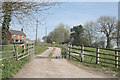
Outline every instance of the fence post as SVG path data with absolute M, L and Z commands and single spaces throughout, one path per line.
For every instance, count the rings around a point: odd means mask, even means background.
M 32 42 L 30 45 L 30 49 L 29 50 L 30 56 L 32 56 Z
M 18 61 L 18 45 L 16 44 L 14 44 L 15 51 L 16 61 Z
M 22 52 L 24 55 L 25 51 L 25 44 L 22 45 L 23 50 Z
M 115 67 L 118 68 L 119 67 L 118 64 L 118 52 L 119 51 L 115 50 Z
M 100 54 L 99 56 L 100 49 L 98 48 L 96 48 L 96 64 L 99 64 L 99 58 Z
M 84 45 L 81 45 L 81 53 L 84 53 Z
M 81 57 L 81 62 L 83 62 L 84 58 L 83 54 L 84 52 L 84 45 L 81 45 L 81 54 L 78 55 Z
M 67 44 L 64 44 L 65 52 L 66 50 L 65 59 L 67 58 L 67 52 L 68 48 Z
M 28 42 L 27 47 L 27 54 L 30 55 L 29 48 L 30 44 Z
M 69 47 L 67 43 L 66 45 L 66 57 L 68 60 L 69 52 Z
M 68 44 L 68 48 L 69 60 L 70 58 L 70 50 L 71 46 L 72 45 Z
M 30 44 L 30 49 L 29 50 L 30 56 L 33 56 L 33 43 Z
M 35 46 L 33 42 L 33 56 L 34 54 L 34 50 Z

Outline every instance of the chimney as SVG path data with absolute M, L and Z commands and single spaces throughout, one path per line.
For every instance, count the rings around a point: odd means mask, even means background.
M 23 33 L 23 28 L 21 30 Z

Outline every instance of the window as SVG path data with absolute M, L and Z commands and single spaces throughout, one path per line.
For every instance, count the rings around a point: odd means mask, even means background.
M 20 43 L 24 42 L 22 41 L 24 40 L 20 40 Z
M 24 39 L 24 36 L 22 36 L 22 39 Z
M 16 39 L 16 35 L 14 35 L 14 39 Z
M 16 43 L 18 43 L 18 40 L 16 40 Z
M 18 39 L 20 39 L 20 35 L 18 35 Z

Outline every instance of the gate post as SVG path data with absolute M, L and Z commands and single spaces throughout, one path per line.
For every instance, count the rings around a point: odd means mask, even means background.
M 70 44 L 68 44 L 68 50 L 69 60 L 70 58 Z
M 25 44 L 23 44 L 22 47 L 23 48 L 22 53 L 24 54 L 23 57 L 25 54 Z
M 83 62 L 84 58 L 83 53 L 84 55 L 84 45 L 81 45 L 81 54 L 78 55 L 81 57 L 81 62 Z
M 100 57 L 99 53 L 100 49 L 98 48 L 96 48 L 96 64 L 99 64 L 99 55 Z
M 15 53 L 16 61 L 18 61 L 18 45 L 16 44 L 14 44 Z
M 34 54 L 34 43 L 32 43 L 32 46 L 31 44 L 32 47 L 31 49 L 32 53 L 32 57 Z
M 66 57 L 68 60 L 69 52 L 69 48 L 67 43 L 66 45 Z
M 31 44 L 27 43 L 26 47 L 27 45 L 27 55 L 30 55 L 29 49 L 29 45 Z
M 115 50 L 115 67 L 118 68 L 119 67 L 118 64 L 119 64 L 118 59 L 118 52 L 119 51 Z

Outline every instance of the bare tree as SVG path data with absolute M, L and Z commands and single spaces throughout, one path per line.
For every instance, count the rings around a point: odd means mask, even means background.
M 43 17 L 45 13 L 42 13 L 45 11 L 51 8 L 57 4 L 57 2 L 49 2 L 45 1 L 47 2 L 3 2 L 1 7 L 0 8 L 1 9 L 2 9 L 0 13 L 2 13 L 5 15 L 3 17 L 6 22 L 7 25 L 9 25 L 9 21 L 6 20 L 9 18 L 14 17 L 14 20 L 16 17 L 16 21 L 17 19 L 20 23 L 21 25 L 25 20 L 26 22 L 26 19 L 30 20 L 30 22 L 35 21 L 33 20 L 37 21 L 35 20 L 40 21 L 36 19 L 39 17 L 39 19 L 42 15 Z M 7 18 L 4 17 L 8 16 L 7 17 Z
M 0 4 L 0 13 L 1 13 L 3 14 L 2 19 L 3 17 L 2 28 L 3 30 L 2 31 L 6 32 L 8 31 L 10 26 L 10 21 L 11 23 L 12 19 L 16 20 L 24 27 L 22 28 L 26 28 L 27 27 L 23 24 L 26 23 L 30 24 L 36 22 L 34 21 L 39 21 L 41 25 L 40 18 L 40 17 L 45 15 L 42 13 L 46 10 L 50 9 L 51 8 L 57 4 L 59 3 L 55 2 L 43 1 L 45 2 L 3 2 L 1 6 Z M 39 19 L 38 20 L 36 19 L 39 15 Z M 6 35 L 4 35 L 3 37 L 4 39 Z M 28 21 L 29 19 L 29 23 Z M 4 34 L 6 34 L 5 32 Z
M 103 16 L 101 17 L 97 20 L 98 26 L 97 30 L 100 32 L 105 34 L 107 40 L 107 44 L 106 48 L 110 48 L 110 43 L 111 41 L 114 37 L 116 30 L 117 25 L 116 27 L 117 23 L 117 21 L 116 17 L 107 16 Z
M 84 33 L 88 40 L 89 44 L 89 46 L 91 46 L 94 38 L 95 36 L 95 23 L 91 21 L 90 22 L 86 22 L 84 26 L 85 31 L 84 32 Z

